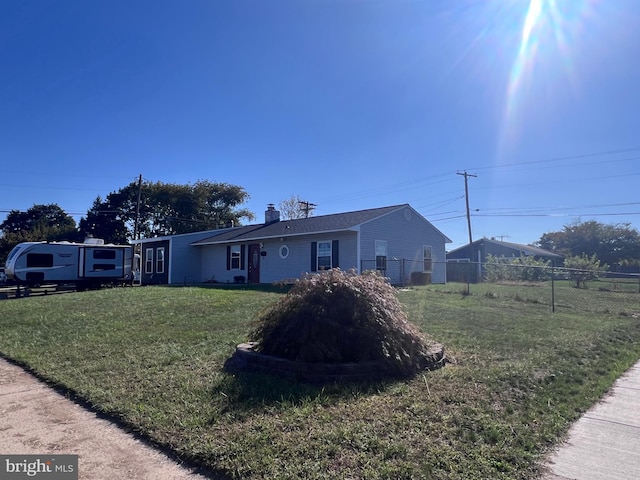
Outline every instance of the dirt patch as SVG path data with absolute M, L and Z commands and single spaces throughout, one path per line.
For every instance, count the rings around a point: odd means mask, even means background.
M 79 478 L 84 480 L 121 479 L 195 480 L 207 478 L 177 463 L 167 456 L 106 420 L 61 395 L 18 367 L 0 358 L 0 454 L 43 455 L 68 454 L 78 455 Z

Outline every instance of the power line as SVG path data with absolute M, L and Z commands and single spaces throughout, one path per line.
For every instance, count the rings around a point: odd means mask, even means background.
M 536 213 L 524 213 L 520 214 L 516 213 L 504 214 L 473 214 L 474 217 L 566 217 L 573 216 L 571 217 L 590 216 L 613 216 L 636 215 L 640 215 L 640 212 L 619 212 L 615 213 L 606 213 L 570 214 L 566 213 L 562 214 L 544 213 L 534 214 Z
M 614 207 L 636 205 L 640 205 L 640 202 L 628 202 L 626 203 L 603 204 L 591 205 L 585 205 L 577 207 L 561 207 L 551 208 L 549 209 L 553 211 L 560 210 L 566 210 L 580 208 L 593 208 Z M 512 207 L 496 207 L 488 210 L 518 210 Z M 525 210 L 545 210 L 550 208 L 548 207 L 530 207 Z
M 504 167 L 525 165 L 547 163 L 570 160 L 594 157 L 606 155 L 611 155 L 623 153 L 636 152 L 640 151 L 640 147 L 634 147 L 632 148 L 611 150 L 600 152 L 594 152 L 582 154 L 544 159 L 521 162 L 506 163 L 489 166 L 472 168 L 475 170 L 487 170 Z

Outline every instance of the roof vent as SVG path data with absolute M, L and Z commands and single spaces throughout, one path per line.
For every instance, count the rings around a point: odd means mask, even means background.
M 83 243 L 89 245 L 100 245 L 98 246 L 104 245 L 104 240 L 100 238 L 95 238 L 91 236 L 86 238 L 85 239 Z

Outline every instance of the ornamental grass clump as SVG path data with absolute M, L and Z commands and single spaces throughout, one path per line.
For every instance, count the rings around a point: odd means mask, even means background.
M 386 375 L 405 376 L 429 367 L 431 359 L 429 351 L 432 344 L 408 321 L 394 290 L 379 273 L 372 271 L 359 275 L 352 272 L 344 272 L 337 268 L 320 274 L 309 275 L 297 281 L 287 295 L 260 317 L 251 337 L 257 342 L 256 349 L 260 353 L 299 362 L 316 363 L 350 363 L 375 362 L 380 364 L 380 372 Z

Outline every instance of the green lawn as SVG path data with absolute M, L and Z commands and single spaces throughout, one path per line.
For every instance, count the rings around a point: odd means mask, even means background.
M 320 386 L 305 385 L 260 375 L 228 376 L 222 366 L 246 335 L 259 312 L 277 300 L 280 292 L 242 289 L 145 287 L 111 289 L 0 302 L 0 353 L 23 364 L 50 381 L 61 386 L 188 461 L 228 478 L 353 478 L 514 479 L 537 478 L 537 461 L 581 413 L 595 402 L 625 370 L 640 358 L 640 294 L 568 290 L 567 295 L 599 296 L 600 309 L 588 312 L 567 303 L 553 315 L 548 305 L 530 299 L 537 287 L 509 286 L 472 286 L 471 295 L 463 295 L 466 285 L 444 285 L 401 290 L 398 294 L 410 317 L 427 334 L 443 344 L 454 363 L 409 380 L 366 385 Z

